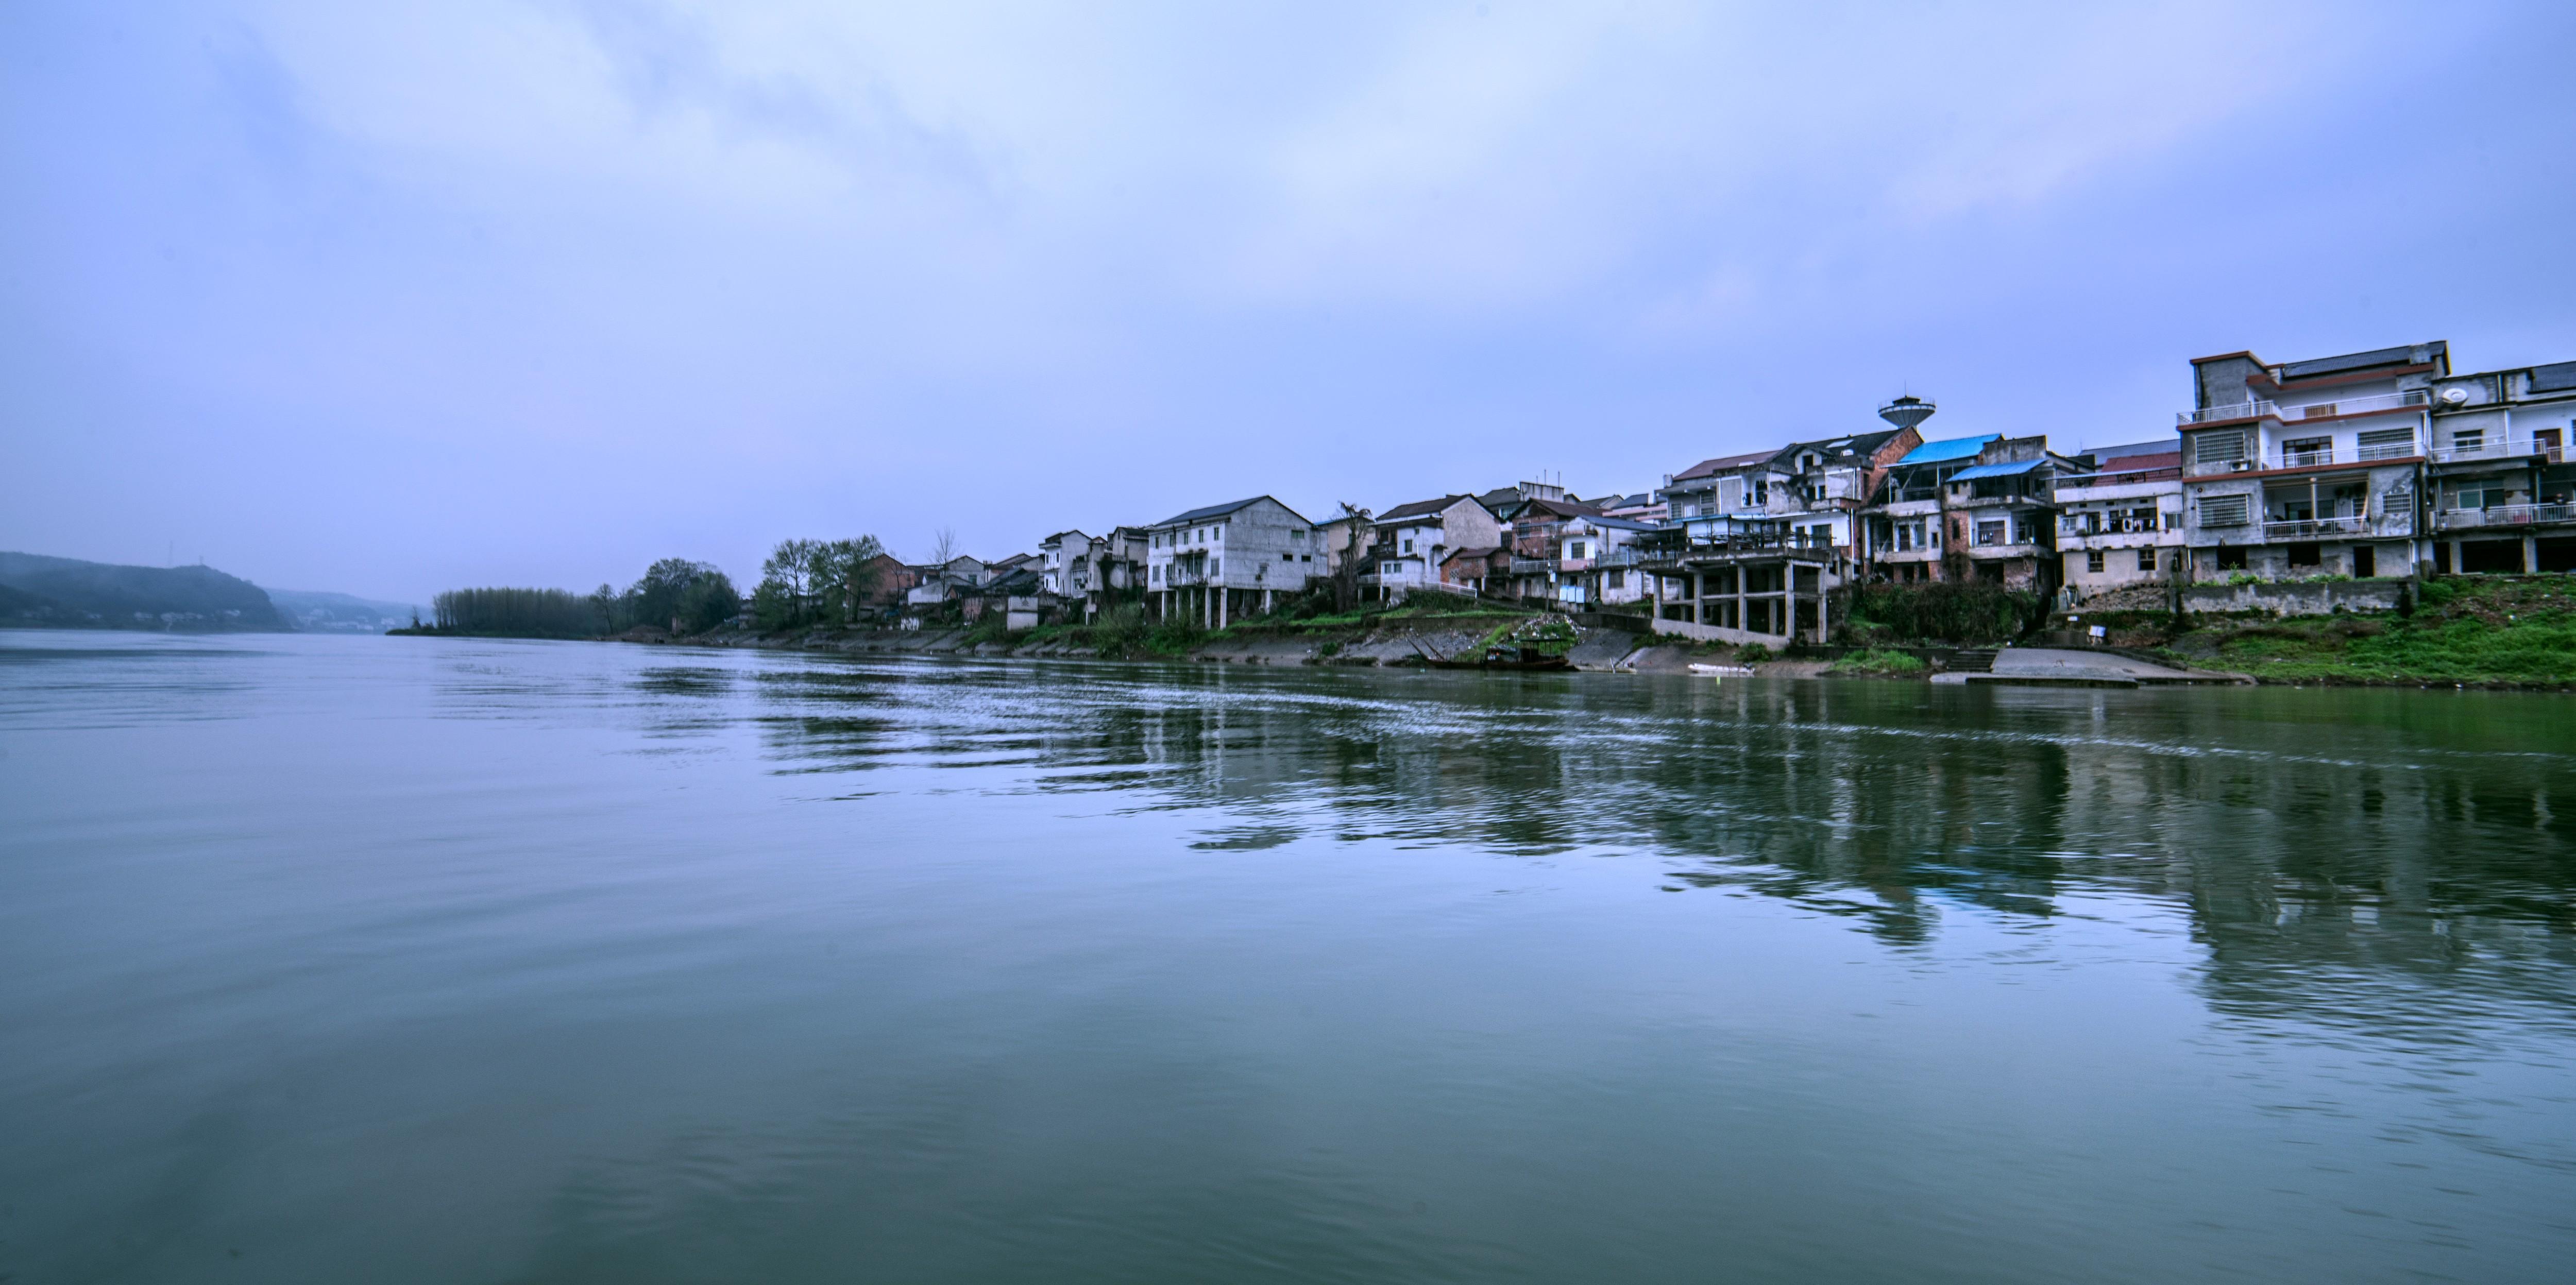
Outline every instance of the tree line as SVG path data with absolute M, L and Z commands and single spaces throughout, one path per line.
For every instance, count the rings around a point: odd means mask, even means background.
M 433 601 L 436 631 L 473 635 L 546 638 L 581 638 L 617 634 L 642 626 L 695 635 L 720 627 L 743 613 L 743 602 L 731 578 L 713 564 L 668 557 L 652 563 L 641 577 L 622 590 L 605 582 L 587 596 L 569 590 L 501 587 L 452 590 L 438 594 Z M 873 536 L 837 540 L 789 539 L 778 544 L 764 563 L 749 606 L 752 617 L 762 630 L 848 626 L 870 612 L 883 579 L 884 548 Z
M 791 539 L 780 542 L 764 562 L 761 579 L 752 597 L 752 615 L 761 629 L 774 630 L 814 626 L 843 627 L 855 622 L 870 610 L 881 580 L 884 548 L 874 536 L 863 535 L 854 539 L 831 540 Z

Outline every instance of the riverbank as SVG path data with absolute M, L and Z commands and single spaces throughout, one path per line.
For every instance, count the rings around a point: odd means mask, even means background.
M 2172 663 L 2241 672 L 2264 684 L 2378 686 L 2452 686 L 2515 690 L 2576 690 L 2576 577 L 2552 576 L 2437 579 L 2418 584 L 2404 611 L 2283 618 L 2259 612 L 2193 613 L 2178 622 L 2165 612 L 2082 612 L 2082 623 L 2104 627 L 2108 641 Z
M 2576 690 L 2576 579 L 2558 576 L 2433 580 L 2416 586 L 2403 611 L 2286 618 L 2257 612 L 2187 614 L 2131 610 L 2078 612 L 2072 636 L 2031 635 L 2022 643 L 2084 651 L 2083 631 L 2099 625 L 2111 652 L 2207 678 L 2243 678 L 2265 685 L 2433 686 L 2545 691 Z M 684 636 L 645 626 L 600 641 L 867 654 L 1050 658 L 1286 665 L 1412 667 L 1476 653 L 1495 633 L 1544 615 L 1503 605 L 1443 600 L 1305 618 L 1269 617 L 1208 632 L 1185 622 L 1149 622 L 1131 612 L 1087 625 L 1052 625 L 1006 634 L 994 620 L 887 628 L 762 632 L 730 628 Z M 1896 681 L 1958 680 L 1957 670 L 1987 665 L 1986 654 L 1946 642 L 1808 648 L 1777 656 L 1765 648 L 1689 643 L 1652 634 L 1641 619 L 1620 627 L 1578 623 L 1563 653 L 1571 670 L 1586 672 L 1688 672 L 1693 663 L 1744 667 L 1758 676 Z M 393 633 L 456 637 L 432 627 Z

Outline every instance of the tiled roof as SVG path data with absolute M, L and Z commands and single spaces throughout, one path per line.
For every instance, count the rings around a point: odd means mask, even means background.
M 1187 511 L 1155 524 L 1158 528 L 1181 525 L 1229 515 L 1266 499 L 1276 503 L 1275 497 L 1263 495 L 1224 504 L 1208 506 Z M 1313 525 L 1289 508 L 1288 513 L 1301 524 Z
M 1462 494 L 1445 496 L 1437 499 L 1418 501 L 1398 506 L 1379 515 L 1376 520 L 1381 524 L 1402 519 L 1437 514 L 1462 501 L 1476 498 Z
M 1675 482 L 1688 480 L 1734 469 L 1767 462 L 1781 453 L 1776 449 L 1735 456 L 1714 458 L 1702 461 L 1675 475 Z

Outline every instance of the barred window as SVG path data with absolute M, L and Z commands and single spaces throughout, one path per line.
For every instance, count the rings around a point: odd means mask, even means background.
M 2246 454 L 2245 435 L 2241 429 L 2197 434 L 2194 440 L 2195 461 L 2199 463 L 2215 463 L 2242 460 Z
M 2200 501 L 2201 524 L 2205 526 L 2240 526 L 2248 523 L 2249 496 L 2241 495 L 2207 496 Z

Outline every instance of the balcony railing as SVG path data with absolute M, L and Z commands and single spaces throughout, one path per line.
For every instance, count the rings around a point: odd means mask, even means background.
M 2240 419 L 2279 415 L 2279 409 L 2276 403 L 2266 400 L 2251 400 L 2241 403 L 2203 408 L 2178 413 L 2178 423 L 2183 426 Z
M 2370 534 L 2368 518 L 2360 516 L 2267 521 L 2263 525 L 2263 538 L 2268 542 L 2301 542 L 2332 538 L 2350 537 Z
M 2264 455 L 2249 455 L 2240 459 L 2195 461 L 2187 469 L 2188 476 L 2203 477 L 2229 473 L 2319 467 L 2360 462 L 2365 463 L 2414 457 L 2418 452 L 2412 445 L 2367 447 L 2356 451 L 2329 448 Z
M 2576 520 L 2576 503 L 2548 503 L 2490 506 L 2478 509 L 2440 509 L 2433 514 L 2436 529 L 2449 530 L 2571 522 Z
M 2415 389 L 2386 394 L 2340 399 L 2336 401 L 2311 403 L 2280 409 L 2280 417 L 2286 420 L 2310 419 L 2373 413 L 2429 405 L 2428 390 Z
M 2478 460 L 2542 456 L 2550 463 L 2562 463 L 2563 447 L 2557 443 L 2536 442 L 2530 439 L 2508 440 L 2499 439 L 2466 446 L 2457 445 L 2435 449 L 2429 454 L 2434 463 L 2447 463 Z
M 2284 407 L 2269 400 L 2250 400 L 2235 404 L 2203 408 L 2178 413 L 2178 423 L 2183 426 L 2241 419 L 2268 417 L 2289 421 L 2374 413 L 2429 405 L 2429 391 L 2420 389 Z
M 1540 575 L 1555 571 L 1558 566 L 1557 560 L 1533 558 L 1515 557 L 1511 559 L 1511 574 L 1516 575 Z

